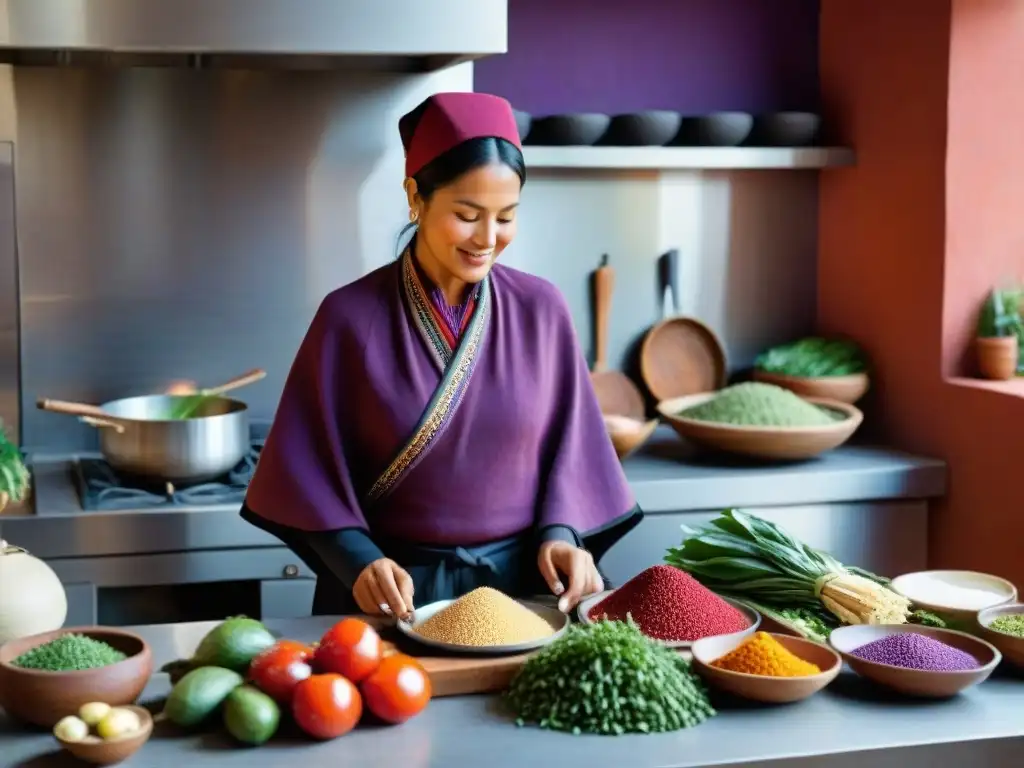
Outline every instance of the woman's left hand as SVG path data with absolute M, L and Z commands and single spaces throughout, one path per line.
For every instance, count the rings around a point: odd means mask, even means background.
M 557 608 L 566 614 L 573 609 L 583 597 L 602 591 L 604 587 L 603 580 L 590 553 L 565 541 L 549 541 L 541 544 L 538 554 L 538 567 L 553 594 L 560 597 Z M 562 575 L 568 580 L 568 588 L 563 584 Z

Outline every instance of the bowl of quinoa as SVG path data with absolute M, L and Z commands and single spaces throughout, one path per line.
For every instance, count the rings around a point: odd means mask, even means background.
M 745 382 L 717 391 L 690 395 L 660 402 L 658 406 L 659 415 L 684 439 L 708 450 L 755 458 L 775 460 L 798 460 L 811 458 L 846 443 L 863 421 L 863 413 L 851 404 L 819 398 L 804 398 L 784 388 L 760 382 Z
M 134 705 L 152 674 L 152 653 L 147 643 L 136 634 L 119 629 L 102 627 L 73 627 L 11 640 L 0 646 L 0 706 L 14 719 L 49 729 L 64 716 L 75 713 L 83 704 L 98 700 L 113 706 Z
M 1024 669 L 1024 603 L 1011 603 L 987 608 L 978 612 L 977 621 L 984 639 L 993 644 L 1010 664 L 1018 668 Z

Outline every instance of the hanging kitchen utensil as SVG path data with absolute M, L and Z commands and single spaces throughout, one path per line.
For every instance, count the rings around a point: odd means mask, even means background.
M 726 356 L 722 344 L 712 329 L 695 318 L 679 316 L 680 304 L 678 293 L 678 251 L 674 249 L 661 256 L 659 270 L 663 319 L 649 330 L 642 344 L 640 356 L 641 375 L 655 402 L 719 389 L 725 385 L 727 376 Z
M 261 380 L 266 377 L 266 371 L 259 369 L 253 369 L 218 386 L 204 389 L 196 393 L 178 397 L 167 417 L 171 419 L 189 419 L 194 417 L 211 398 L 215 397 Z
M 625 416 L 642 421 L 645 416 L 645 407 L 642 395 L 632 380 L 619 371 L 608 370 L 607 360 L 608 330 L 615 275 L 606 254 L 593 274 L 593 291 L 595 358 L 591 377 L 602 413 Z

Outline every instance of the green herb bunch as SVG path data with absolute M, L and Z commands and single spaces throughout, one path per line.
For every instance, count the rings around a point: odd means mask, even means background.
M 695 726 L 715 714 L 702 683 L 678 653 L 645 637 L 633 622 L 601 621 L 593 624 L 571 626 L 565 635 L 528 659 L 505 693 L 506 701 L 517 716 L 517 724 L 534 723 L 544 728 L 575 733 L 613 734 L 665 732 Z
M 27 497 L 30 486 L 30 477 L 19 448 L 8 439 L 0 422 L 0 495 L 6 494 L 9 500 L 15 502 L 23 501 Z
M 865 372 L 868 368 L 867 359 L 858 345 L 850 340 L 809 337 L 786 344 L 773 347 L 763 352 L 756 358 L 755 367 L 763 372 L 789 376 L 808 377 L 842 376 Z
M 727 510 L 700 530 L 682 526 L 685 537 L 680 547 L 668 550 L 665 562 L 689 573 L 712 591 L 742 600 L 746 599 L 781 608 L 824 608 L 845 624 L 883 624 L 906 623 L 910 609 L 909 601 L 889 588 L 886 580 L 861 569 L 844 565 L 829 554 L 813 549 L 773 523 L 737 510 Z

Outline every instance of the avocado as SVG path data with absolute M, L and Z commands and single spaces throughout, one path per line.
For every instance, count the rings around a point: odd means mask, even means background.
M 224 722 L 227 730 L 237 741 L 251 745 L 261 745 L 273 737 L 277 730 L 280 720 L 280 709 L 273 699 L 253 686 L 244 685 L 235 689 L 229 694 L 224 707 Z
M 216 711 L 232 691 L 244 683 L 242 676 L 232 670 L 213 666 L 203 666 L 190 671 L 175 684 L 165 703 L 164 714 L 174 723 L 182 727 L 192 727 L 200 724 Z
M 232 617 L 214 627 L 199 643 L 192 660 L 193 666 L 216 666 L 245 673 L 252 659 L 261 652 L 276 643 L 276 639 L 260 621 L 246 617 Z

